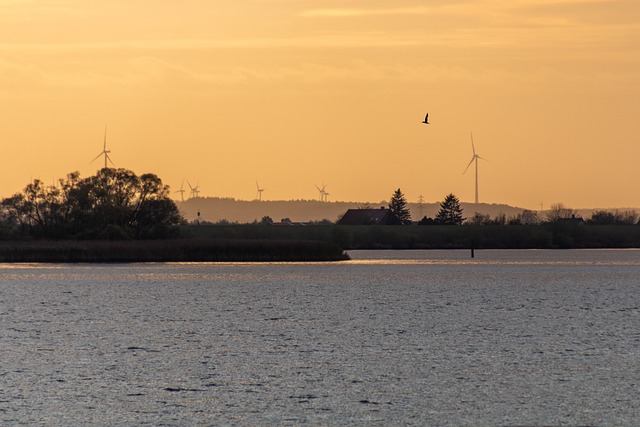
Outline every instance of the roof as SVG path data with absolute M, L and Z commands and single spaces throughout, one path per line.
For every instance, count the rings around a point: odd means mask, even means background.
M 349 209 L 336 224 L 341 225 L 381 225 L 400 224 L 400 222 L 396 216 L 389 210 L 385 208 L 379 209 Z

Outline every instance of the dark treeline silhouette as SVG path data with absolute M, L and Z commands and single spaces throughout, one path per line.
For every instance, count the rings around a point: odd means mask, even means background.
M 152 173 L 139 176 L 127 169 L 103 168 L 93 176 L 81 179 L 78 172 L 71 173 L 56 186 L 46 186 L 42 181 L 37 179 L 27 185 L 23 191 L 1 201 L 0 224 L 1 237 L 6 239 L 13 238 L 63 239 L 67 238 L 117 240 L 169 237 L 178 231 L 177 226 L 185 222 L 176 205 L 169 197 L 169 187 L 163 184 L 160 178 Z
M 114 263 L 145 262 L 267 262 L 285 261 L 289 262 L 304 261 L 339 261 L 349 259 L 343 250 L 331 242 L 287 241 L 227 238 L 223 239 L 193 239 L 110 241 L 83 240 L 27 241 L 0 242 L 0 262 L 66 262 Z
M 421 226 L 367 225 L 338 225 L 292 226 L 281 227 L 259 224 L 201 225 L 189 225 L 181 226 L 181 233 L 184 238 L 223 239 L 257 239 L 273 241 L 283 240 L 294 241 L 320 241 L 331 242 L 346 250 L 357 249 L 468 249 L 473 241 L 476 249 L 529 249 L 640 248 L 640 226 L 632 225 L 592 225 L 561 221 L 556 223 L 543 223 L 535 225 L 443 225 Z

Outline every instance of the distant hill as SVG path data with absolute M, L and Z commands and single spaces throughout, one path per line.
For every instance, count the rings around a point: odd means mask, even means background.
M 363 202 L 322 202 L 315 200 L 270 201 L 253 201 L 237 200 L 232 198 L 199 197 L 176 203 L 184 216 L 190 221 L 197 219 L 197 211 L 201 213 L 200 220 L 214 222 L 225 220 L 230 222 L 249 223 L 267 216 L 278 222 L 282 219 L 287 218 L 294 222 L 305 222 L 327 220 L 334 222 L 349 209 L 367 206 L 371 208 L 386 207 L 388 202 L 367 203 Z M 520 214 L 524 209 L 501 204 L 484 204 L 462 203 L 464 217 L 471 217 L 476 212 L 487 214 L 493 218 L 503 213 L 507 218 Z M 414 221 L 420 220 L 423 216 L 434 217 L 440 209 L 439 203 L 425 203 L 421 205 L 414 203 L 408 203 Z

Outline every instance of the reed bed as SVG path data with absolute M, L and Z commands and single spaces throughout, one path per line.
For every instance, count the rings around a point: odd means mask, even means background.
M 353 226 L 335 225 L 314 225 L 294 227 L 281 227 L 249 224 L 245 225 L 220 225 L 182 226 L 181 231 L 184 237 L 244 239 L 261 239 L 273 241 L 285 240 L 296 241 L 309 240 L 331 242 L 347 250 L 358 249 L 466 249 L 474 242 L 476 248 L 493 249 L 528 249 L 640 248 L 640 225 L 543 224 L 537 225 L 460 225 L 408 226 L 368 225 Z
M 348 259 L 348 255 L 336 245 L 329 242 L 299 241 L 202 239 L 184 239 L 180 240 L 112 241 L 0 241 L 0 262 L 9 263 L 121 263 L 144 262 L 289 262 L 338 261 Z

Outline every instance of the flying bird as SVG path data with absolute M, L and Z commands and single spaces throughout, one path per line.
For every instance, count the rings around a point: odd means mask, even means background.
M 427 113 L 423 122 L 421 122 L 428 125 L 429 124 L 428 119 L 429 114 Z

